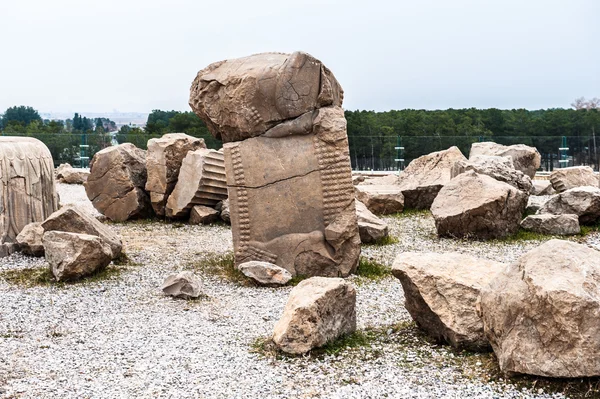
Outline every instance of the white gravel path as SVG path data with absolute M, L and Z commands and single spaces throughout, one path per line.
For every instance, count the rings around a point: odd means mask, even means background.
M 110 225 L 123 236 L 126 253 L 139 265 L 129 266 L 122 273 L 107 280 L 59 286 L 24 287 L 13 285 L 0 278 L 0 398 L 362 398 L 510 398 L 535 397 L 539 392 L 522 391 L 509 384 L 484 382 L 466 377 L 452 362 L 445 363 L 444 358 L 453 356 L 445 347 L 419 342 L 407 346 L 391 329 L 389 339 L 366 348 L 349 350 L 335 356 L 284 358 L 265 357 L 252 352 L 252 344 L 257 338 L 268 336 L 281 313 L 291 288 L 259 288 L 243 287 L 208 276 L 202 276 L 205 299 L 194 301 L 174 300 L 161 294 L 159 286 L 166 275 L 183 269 L 204 252 L 227 253 L 232 246 L 229 228 L 224 226 L 180 226 L 176 224 L 137 222 Z M 404 218 L 386 218 L 401 242 L 389 246 L 364 248 L 364 254 L 389 264 L 401 250 L 431 251 L 458 250 L 480 256 L 511 261 L 536 244 L 477 243 L 437 239 L 432 234 L 431 218 L 416 216 Z M 357 287 L 359 328 L 385 326 L 411 321 L 403 305 L 403 293 L 400 283 L 391 277 L 375 282 L 353 277 Z M 62 204 L 71 203 L 93 209 L 81 187 L 59 184 Z M 44 260 L 15 255 L 0 260 L 0 270 L 44 266 Z M 598 245 L 597 235 L 588 239 Z M 559 397 L 542 394 L 538 397 Z M 430 362 L 434 357 L 442 361 Z

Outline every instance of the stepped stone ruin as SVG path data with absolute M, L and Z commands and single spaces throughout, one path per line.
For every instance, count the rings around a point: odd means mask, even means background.
M 346 276 L 356 269 L 360 252 L 360 240 L 356 219 L 346 125 L 342 106 L 343 90 L 331 72 L 320 61 L 305 53 L 297 52 L 292 54 L 266 53 L 213 63 L 199 72 L 191 87 L 190 106 L 207 125 L 213 135 L 224 142 L 224 156 L 230 204 L 232 229 L 236 264 L 252 261 L 266 261 L 284 268 L 294 275 Z
M 53 160 L 49 150 L 41 141 L 28 137 L 0 137 L 0 178 L 2 183 L 0 193 L 0 257 L 8 255 L 17 249 L 16 238 L 23 228 L 33 222 L 41 222 L 59 208 L 55 185 Z

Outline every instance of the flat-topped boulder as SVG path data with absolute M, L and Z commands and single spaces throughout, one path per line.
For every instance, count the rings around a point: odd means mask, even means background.
M 523 144 L 519 144 L 507 146 L 491 142 L 480 142 L 472 144 L 470 152 L 469 159 L 482 155 L 491 156 L 495 156 L 510 157 L 515 168 L 531 178 L 532 180 L 535 175 L 536 170 L 540 168 L 541 164 L 541 156 L 537 149 Z
M 146 152 L 130 143 L 124 143 L 119 145 L 106 148 L 96 153 L 90 163 L 90 175 L 84 186 L 88 197 L 98 211 L 113 221 L 125 221 L 131 219 L 148 217 L 153 214 L 150 198 L 144 189 L 147 181 L 146 162 Z
M 215 222 L 219 220 L 219 211 L 213 208 L 202 205 L 196 205 L 191 209 L 189 223 L 194 225 L 201 224 L 209 224 Z
M 600 289 L 600 252 L 584 245 L 562 240 L 551 240 L 525 254 L 495 277 L 490 283 L 481 290 L 480 312 L 483 319 L 485 334 L 492 346 L 502 371 L 506 373 L 518 373 L 557 378 L 576 378 L 600 375 Z
M 359 185 L 354 187 L 356 199 L 363 203 L 373 214 L 380 215 L 384 215 L 398 213 L 402 212 L 404 205 L 404 197 L 400 187 L 396 185 Z
M 428 154 L 415 159 L 401 172 L 398 178 L 398 183 L 404 196 L 404 207 L 408 209 L 429 209 L 435 198 L 442 187 L 452 179 L 452 168 L 457 161 L 466 160 L 464 156 L 455 145 L 449 149 Z
M 428 253 L 406 252 L 398 255 L 393 263 L 392 274 L 399 279 L 404 289 L 405 306 L 414 321 L 434 339 L 447 343 L 457 348 L 479 351 L 489 350 L 490 346 L 484 335 L 483 323 L 476 309 L 476 303 L 481 289 L 490 282 L 492 278 L 506 266 L 502 263 L 458 253 Z
M 592 168 L 588 166 L 578 166 L 576 167 L 572 167 L 556 169 L 550 174 L 550 181 L 554 189 L 559 193 L 563 192 L 572 188 L 586 186 L 599 187 L 599 181 Z
M 82 184 L 86 182 L 90 173 L 87 169 L 73 168 L 70 164 L 66 163 L 60 165 L 56 170 L 56 178 L 59 182 L 67 184 Z
M 449 237 L 466 237 L 484 239 L 504 237 L 516 233 L 527 203 L 528 195 L 512 186 L 488 176 L 478 174 L 473 171 L 468 171 L 457 176 L 442 188 L 431 207 L 438 235 Z
M 521 226 L 523 229 L 543 234 L 556 235 L 572 235 L 580 233 L 580 229 L 579 220 L 577 215 L 569 214 L 554 215 L 550 214 L 540 214 L 538 215 L 529 215 L 521 222 Z
M 363 203 L 356 199 L 355 205 L 357 217 L 359 232 L 362 243 L 374 243 L 388 236 L 388 227 L 386 223 L 371 212 Z
M 512 159 L 509 157 L 479 155 L 473 157 L 468 160 L 461 160 L 456 162 L 452 169 L 452 176 L 453 178 L 468 170 L 472 170 L 479 174 L 487 175 L 499 181 L 505 182 L 526 193 L 529 193 L 532 187 L 532 182 L 530 178 L 522 172 L 514 168 Z
M 570 189 L 552 197 L 539 209 L 538 214 L 552 214 L 556 215 L 567 214 L 576 214 L 579 218 L 579 223 L 583 225 L 588 224 L 593 224 L 600 221 L 600 188 L 587 186 Z

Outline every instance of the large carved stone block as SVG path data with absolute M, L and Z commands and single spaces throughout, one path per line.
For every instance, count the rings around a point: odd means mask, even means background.
M 26 225 L 33 222 L 41 222 L 59 208 L 55 185 L 53 160 L 48 148 L 39 140 L 27 137 L 0 137 L 0 179 L 1 183 L 0 192 L 0 254 L 9 254 L 15 242 L 17 236 Z
M 254 260 L 273 263 L 286 269 L 293 275 L 345 276 L 355 270 L 360 252 L 360 241 L 356 218 L 345 118 L 341 106 L 343 91 L 331 72 L 310 55 L 298 52 L 291 54 L 264 54 L 216 63 L 199 72 L 191 88 L 190 105 L 207 124 L 212 134 L 224 141 L 225 166 L 229 196 L 234 247 L 237 264 Z

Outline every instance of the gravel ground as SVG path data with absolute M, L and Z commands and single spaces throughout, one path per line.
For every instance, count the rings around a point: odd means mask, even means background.
M 417 333 L 407 333 L 392 327 L 411 320 L 403 305 L 403 293 L 400 283 L 392 278 L 375 281 L 351 277 L 357 286 L 358 328 L 376 327 L 388 332 L 366 347 L 349 349 L 336 355 L 292 358 L 266 356 L 252 352 L 252 344 L 258 339 L 269 335 L 281 314 L 291 288 L 264 288 L 242 287 L 209 275 L 201 275 L 206 298 L 195 301 L 174 300 L 161 294 L 159 287 L 166 275 L 185 269 L 204 252 L 226 253 L 232 250 L 230 231 L 226 226 L 192 226 L 154 222 L 134 222 L 110 225 L 123 236 L 126 252 L 136 265 L 130 265 L 120 274 L 105 280 L 59 286 L 55 285 L 26 288 L 10 284 L 0 277 L 0 398 L 14 398 L 311 398 L 490 398 L 563 397 L 519 388 L 502 381 L 488 383 L 469 375 L 447 347 L 430 344 L 419 338 Z M 471 242 L 435 238 L 433 220 L 424 214 L 398 218 L 386 217 L 393 235 L 399 238 L 399 243 L 381 247 L 369 246 L 363 250 L 364 255 L 388 264 L 401 251 L 458 251 L 496 260 L 511 261 L 540 243 Z M 58 184 L 62 203 L 76 204 L 96 214 L 81 187 Z M 0 271 L 45 266 L 45 261 L 16 254 L 0 260 Z M 600 239 L 597 233 L 586 240 L 600 249 Z

